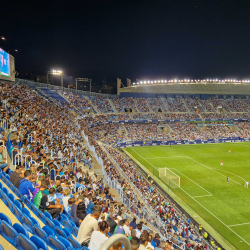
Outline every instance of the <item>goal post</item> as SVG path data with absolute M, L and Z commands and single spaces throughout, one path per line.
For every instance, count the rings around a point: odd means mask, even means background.
M 168 186 L 170 182 L 170 187 L 175 188 L 180 188 L 180 177 L 168 168 L 166 167 L 164 168 L 160 168 L 158 169 L 159 173 L 159 176 Z

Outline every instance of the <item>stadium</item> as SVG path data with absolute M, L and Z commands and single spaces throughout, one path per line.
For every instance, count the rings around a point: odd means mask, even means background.
M 139 81 L 122 88 L 120 79 L 117 79 L 118 95 L 107 95 L 77 90 L 15 78 L 15 67 L 14 58 L 1 49 L 3 58 L 8 58 L 9 67 L 1 68 L 1 149 L 0 195 L 1 199 L 0 228 L 0 241 L 5 249 L 96 249 L 96 237 L 101 233 L 107 234 L 106 241 L 99 249 L 120 248 L 122 242 L 127 250 L 130 235 L 147 234 L 150 239 L 140 241 L 155 246 L 162 240 L 172 249 L 250 249 L 250 240 L 248 232 L 250 228 L 248 199 L 250 130 L 249 125 L 250 84 L 249 80 L 226 79 L 222 80 L 214 79 L 195 80 L 185 79 Z M 100 230 L 90 235 L 84 231 L 93 216 L 95 224 L 99 218 Z

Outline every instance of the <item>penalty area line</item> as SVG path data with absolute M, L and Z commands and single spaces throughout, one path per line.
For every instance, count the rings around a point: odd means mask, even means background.
M 230 227 L 231 227 L 245 225 L 250 224 L 250 222 L 246 223 L 238 224 L 232 225 L 227 226 Z
M 215 218 L 227 228 L 243 241 L 248 245 L 250 246 L 250 243 L 249 243 L 243 238 L 232 229 L 228 226 L 221 220 L 209 210 L 198 201 L 189 194 L 183 189 L 180 187 L 181 190 L 185 193 L 198 204 L 202 207 Z M 155 168 L 155 166 L 149 162 L 132 148 L 133 151 L 137 154 L 143 159 L 149 163 L 149 164 Z M 206 165 L 200 163 L 202 165 L 203 165 L 208 168 L 210 167 L 205 166 Z M 191 157 L 187 157 L 189 158 L 193 160 Z M 196 161 L 198 163 L 200 162 Z

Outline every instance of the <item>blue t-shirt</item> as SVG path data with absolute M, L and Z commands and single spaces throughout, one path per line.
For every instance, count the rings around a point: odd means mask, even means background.
M 25 179 L 21 180 L 21 181 L 19 185 L 19 192 L 23 195 L 27 196 L 28 199 L 32 198 L 31 197 L 30 193 L 33 194 L 35 190 L 35 189 L 30 181 L 26 179 Z

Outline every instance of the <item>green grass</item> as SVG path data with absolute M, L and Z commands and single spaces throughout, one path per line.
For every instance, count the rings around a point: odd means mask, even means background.
M 175 145 L 171 147 L 167 146 L 137 147 L 127 148 L 127 152 L 153 173 L 153 168 L 155 168 L 155 174 L 158 178 L 158 168 L 162 168 L 167 167 L 181 177 L 181 188 L 173 188 L 172 191 L 179 197 L 213 228 L 237 249 L 250 249 L 250 189 L 244 187 L 245 181 L 250 181 L 250 143 L 222 143 L 220 144 L 182 145 Z M 220 166 L 222 159 L 224 162 L 224 166 Z M 226 178 L 228 176 L 230 180 L 228 185 Z M 231 153 L 228 152 L 231 147 Z

